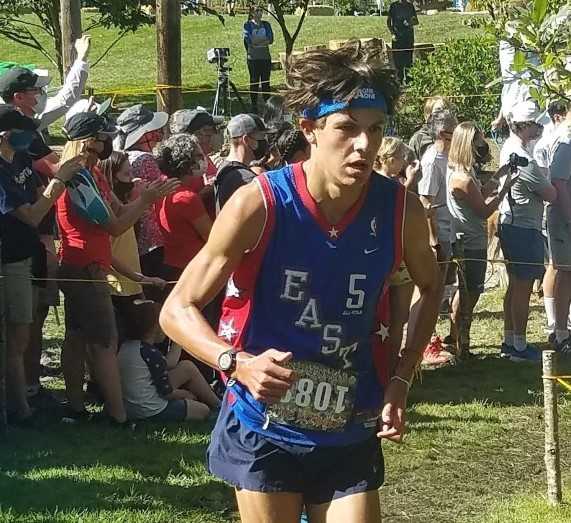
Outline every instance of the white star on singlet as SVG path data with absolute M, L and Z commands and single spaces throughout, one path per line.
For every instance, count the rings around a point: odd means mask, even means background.
M 234 337 L 238 332 L 234 327 L 234 317 L 228 322 L 220 321 L 219 332 L 219 336 L 229 342 L 232 342 Z
M 340 231 L 338 230 L 333 226 L 332 226 L 329 231 L 329 234 L 330 238 L 338 238 L 338 235 Z
M 389 336 L 389 328 L 382 323 L 380 323 L 380 325 L 379 330 L 375 332 L 375 334 L 381 337 L 381 342 L 384 342 Z
M 230 297 L 239 298 L 240 296 L 240 291 L 236 286 L 234 282 L 233 277 L 230 277 L 227 284 L 226 293 L 226 297 Z

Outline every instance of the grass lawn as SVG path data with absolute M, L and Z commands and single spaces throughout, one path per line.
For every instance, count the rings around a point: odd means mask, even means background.
M 246 86 L 248 79 L 242 37 L 242 27 L 246 17 L 227 18 L 225 28 L 212 16 L 185 16 L 182 22 L 182 64 L 183 84 L 190 89 L 211 88 L 216 84 L 216 68 L 206 62 L 206 50 L 213 47 L 227 47 L 231 49 L 232 78 L 237 86 Z M 92 70 L 88 84 L 95 92 L 104 94 L 134 88 L 147 88 L 147 93 L 138 92 L 131 95 L 120 95 L 116 101 L 125 102 L 136 99 L 154 104 L 154 88 L 156 76 L 155 27 L 147 27 L 127 36 Z M 308 17 L 298 38 L 296 47 L 302 50 L 304 45 L 327 44 L 330 39 L 381 37 L 388 39 L 389 35 L 386 25 L 386 17 Z M 463 25 L 468 16 L 451 13 L 442 13 L 436 16 L 421 16 L 417 34 L 417 42 L 440 42 L 473 34 L 475 30 Z M 50 65 L 40 53 L 0 37 L 0 59 L 33 64 L 44 67 Z M 93 39 L 92 59 L 98 58 L 117 34 L 104 28 L 91 31 Z M 200 93 L 188 93 L 185 102 L 188 106 L 199 103 L 211 106 L 212 90 Z M 280 29 L 274 21 L 273 25 L 276 41 L 272 48 L 272 56 L 277 59 L 279 52 L 285 49 Z M 283 83 L 283 73 L 279 72 L 273 75 L 273 84 Z M 292 28 L 298 19 L 290 15 L 288 22 Z M 55 69 L 50 67 L 53 77 L 57 78 Z
M 540 370 L 538 366 L 507 362 L 497 358 L 502 326 L 501 293 L 493 290 L 481 299 L 474 325 L 474 342 L 479 358 L 457 367 L 425 372 L 412 391 L 409 413 L 409 434 L 404 445 L 383 444 L 387 465 L 385 486 L 380 490 L 386 522 L 559 523 L 571 521 L 571 507 L 565 504 L 560 509 L 550 509 L 544 499 L 543 435 Z M 231 490 L 206 474 L 204 456 L 210 429 L 209 425 L 173 426 L 167 429 L 154 425 L 140 425 L 135 432 L 89 425 L 54 425 L 39 432 L 12 430 L 2 445 L 0 461 L 0 523 L 27 522 L 103 522 L 162 523 L 186 521 L 199 523 L 236 521 Z M 563 472 L 568 472 L 571 456 L 569 398 L 561 395 L 560 412 Z M 52 315 L 47 333 L 49 351 L 55 362 L 53 388 L 62 390 L 57 367 L 63 328 L 54 324 Z M 538 300 L 534 300 L 531 315 L 531 341 L 543 340 L 543 313 Z

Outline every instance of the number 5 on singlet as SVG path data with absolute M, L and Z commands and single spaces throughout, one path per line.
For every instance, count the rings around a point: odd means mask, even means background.
M 333 369 L 318 363 L 303 361 L 293 361 L 289 366 L 296 372 L 298 379 L 282 399 L 280 403 L 270 406 L 267 412 L 272 421 L 298 427 L 304 429 L 320 431 L 334 431 L 343 430 L 352 416 L 355 392 L 356 377 L 353 373 L 345 370 Z

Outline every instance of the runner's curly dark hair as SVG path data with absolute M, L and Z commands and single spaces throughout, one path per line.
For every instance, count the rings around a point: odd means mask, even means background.
M 355 39 L 337 50 L 321 49 L 308 51 L 293 59 L 288 63 L 286 102 L 289 109 L 295 114 L 300 115 L 303 110 L 316 107 L 321 100 L 328 99 L 347 101 L 355 96 L 359 90 L 365 87 L 373 87 L 384 93 L 389 113 L 393 115 L 400 88 L 393 69 L 389 67 L 383 57 L 383 49 L 377 42 L 363 43 Z

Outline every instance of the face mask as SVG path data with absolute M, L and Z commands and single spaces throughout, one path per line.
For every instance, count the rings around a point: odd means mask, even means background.
M 24 152 L 28 150 L 33 141 L 35 137 L 34 132 L 30 131 L 11 131 L 8 137 L 7 142 L 11 148 L 15 151 L 20 152 Z
M 102 152 L 98 153 L 98 156 L 99 160 L 105 160 L 109 158 L 113 151 L 113 145 L 111 139 L 107 139 L 103 142 L 104 146 L 104 147 Z
M 36 103 L 32 108 L 35 114 L 39 114 L 38 115 L 43 113 L 46 107 L 47 101 L 47 94 L 46 92 L 42 90 L 43 91 L 39 94 L 35 96 Z
M 207 163 L 205 159 L 201 159 L 198 163 L 198 166 L 194 169 L 192 169 L 192 175 L 195 176 L 202 176 L 206 171 L 207 167 Z
M 131 182 L 124 182 L 116 180 L 113 185 L 113 191 L 120 201 L 125 202 L 127 201 L 130 194 L 134 187 L 134 182 L 130 181 Z
M 263 158 L 267 153 L 269 149 L 269 145 L 268 140 L 265 139 L 261 140 L 257 140 L 257 144 L 255 148 L 251 148 L 255 160 L 259 160 Z
M 490 153 L 489 150 L 489 146 L 486 141 L 485 143 L 476 147 L 475 152 L 475 159 L 476 163 L 483 164 L 487 162 L 489 158 Z

